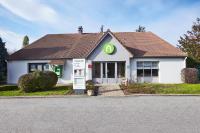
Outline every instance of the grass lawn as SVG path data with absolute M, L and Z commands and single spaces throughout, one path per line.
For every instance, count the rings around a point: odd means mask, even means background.
M 123 88 L 126 94 L 131 93 L 150 94 L 200 94 L 200 84 L 153 84 L 147 83 L 143 83 L 141 84 L 131 84 L 127 87 L 122 86 L 122 90 Z
M 23 92 L 19 90 L 17 86 L 11 85 L 4 85 L 0 86 L 0 96 L 41 96 L 56 95 L 68 95 L 73 93 L 72 87 L 68 86 L 57 86 L 49 90 L 45 91 L 32 92 L 28 93 Z

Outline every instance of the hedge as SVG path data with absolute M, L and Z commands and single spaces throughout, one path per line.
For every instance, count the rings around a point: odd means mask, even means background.
M 1 85 L 0 87 L 0 91 L 7 91 L 18 90 L 19 89 L 18 86 L 14 85 Z
M 183 70 L 182 68 L 181 75 L 182 81 L 185 83 L 198 83 L 198 69 L 194 68 L 184 68 Z

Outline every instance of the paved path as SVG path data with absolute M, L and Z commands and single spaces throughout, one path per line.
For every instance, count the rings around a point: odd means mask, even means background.
M 102 96 L 124 96 L 124 94 L 120 87 L 118 86 L 120 85 L 103 85 L 99 87 L 99 95 Z
M 159 96 L 133 96 L 129 97 L 93 97 L 49 98 L 18 99 L 0 99 L 0 133 L 200 133 L 200 97 L 190 96 L 181 96 L 177 97 L 173 96 L 165 96 L 167 97 Z

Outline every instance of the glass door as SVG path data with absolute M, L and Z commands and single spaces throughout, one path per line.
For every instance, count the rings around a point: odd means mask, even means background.
M 123 78 L 124 80 L 125 76 L 125 62 L 93 62 L 93 69 L 92 73 L 93 77 L 92 75 L 94 81 L 98 83 L 107 84 L 112 83 L 110 84 L 115 83 L 120 83 Z
M 115 63 L 114 62 L 111 62 L 107 63 L 107 78 L 115 78 Z

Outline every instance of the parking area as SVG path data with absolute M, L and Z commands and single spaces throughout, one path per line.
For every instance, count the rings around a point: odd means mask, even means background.
M 64 98 L 45 98 L 11 99 L 0 99 L 0 132 L 5 133 L 87 133 L 129 133 L 131 132 L 140 133 L 200 133 L 200 97 L 196 96 L 146 96 L 112 97 L 93 97 L 79 96 L 73 97 L 71 96 Z

